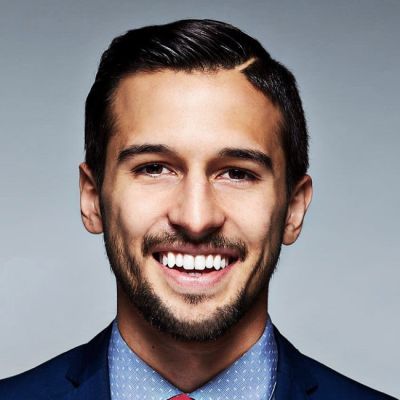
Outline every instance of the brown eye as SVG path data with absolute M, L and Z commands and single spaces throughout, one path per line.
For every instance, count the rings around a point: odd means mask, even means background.
M 150 163 L 152 164 L 147 164 L 135 169 L 133 172 L 138 175 L 145 175 L 153 177 L 156 177 L 170 172 L 170 170 L 162 164 L 156 163 Z
M 164 168 L 161 164 L 151 164 L 149 165 L 145 165 L 147 166 L 143 167 L 143 172 L 144 172 L 150 175 L 158 175 L 162 173 Z
M 229 179 L 236 180 L 252 180 L 254 177 L 252 175 L 245 171 L 240 169 L 231 169 L 227 171 L 227 172 Z

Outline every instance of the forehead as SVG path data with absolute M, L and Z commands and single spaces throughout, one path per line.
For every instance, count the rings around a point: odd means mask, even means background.
M 184 148 L 187 153 L 197 148 L 197 154 L 202 145 L 254 147 L 259 147 L 268 152 L 281 152 L 279 129 L 281 113 L 261 91 L 256 89 L 238 69 L 209 72 L 189 72 L 166 70 L 156 72 L 136 73 L 125 78 L 121 81 L 114 95 L 112 109 L 116 122 L 116 128 L 109 144 L 109 150 L 114 153 L 129 145 L 139 143 L 163 143 Z

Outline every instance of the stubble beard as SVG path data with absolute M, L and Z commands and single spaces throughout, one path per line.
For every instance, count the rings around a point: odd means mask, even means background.
M 134 256 L 129 253 L 118 236 L 113 234 L 105 227 L 104 232 L 104 241 L 111 268 L 116 277 L 117 281 L 131 303 L 148 323 L 161 332 L 168 334 L 176 340 L 188 342 L 188 341 L 203 342 L 216 340 L 237 324 L 240 320 L 265 292 L 272 274 L 278 262 L 281 248 L 283 229 L 279 225 L 279 239 L 274 243 L 270 243 L 267 259 L 263 250 L 260 255 L 252 270 L 246 285 L 240 289 L 232 302 L 216 308 L 214 312 L 206 319 L 198 321 L 187 321 L 179 319 L 155 292 L 143 275 L 140 266 Z M 195 305 L 207 300 L 207 296 L 187 294 L 182 297 L 188 305 Z M 247 285 L 253 281 L 253 276 L 257 276 L 255 288 L 249 291 Z M 218 237 L 214 242 L 224 240 Z

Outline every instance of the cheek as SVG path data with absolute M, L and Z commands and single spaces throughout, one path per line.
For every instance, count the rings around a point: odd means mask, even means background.
M 123 190 L 115 189 L 110 197 L 109 195 L 107 210 L 109 210 L 108 216 L 110 228 L 124 237 L 126 241 L 130 242 L 142 239 L 160 219 L 163 213 L 160 201 L 156 196 L 148 196 L 138 190 L 129 189 Z
M 228 213 L 228 220 L 236 226 L 234 228 L 245 241 L 252 245 L 258 244 L 265 239 L 274 227 L 274 216 L 276 208 L 276 200 L 270 195 L 264 194 L 266 195 L 259 195 L 244 199 L 229 202 L 229 207 L 226 208 Z

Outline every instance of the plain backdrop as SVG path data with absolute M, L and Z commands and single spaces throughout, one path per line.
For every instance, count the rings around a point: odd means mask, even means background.
M 290 68 L 297 77 L 311 133 L 311 174 L 314 180 L 315 195 L 300 240 L 293 246 L 284 248 L 279 266 L 271 284 L 270 313 L 275 324 L 300 350 L 353 378 L 395 396 L 400 396 L 399 295 L 400 266 L 399 245 L 400 101 L 400 2 L 396 0 L 274 1 L 157 0 L 135 1 L 0 0 L 0 292 L 0 377 L 11 376 L 88 340 L 111 321 L 115 314 L 115 285 L 104 251 L 101 237 L 88 234 L 80 223 L 78 180 L 78 164 L 83 158 L 84 101 L 94 78 L 100 56 L 113 38 L 131 28 L 189 17 L 220 19 L 232 23 L 259 39 L 271 54 Z

